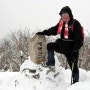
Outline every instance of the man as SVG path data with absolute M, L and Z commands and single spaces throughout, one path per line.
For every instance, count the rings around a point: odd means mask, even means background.
M 79 80 L 79 75 L 78 62 L 79 50 L 82 46 L 83 44 L 82 29 L 80 24 L 78 20 L 77 22 L 77 20 L 73 18 L 73 15 L 71 9 L 67 6 L 66 6 L 62 8 L 59 14 L 61 17 L 61 18 L 57 25 L 52 27 L 47 30 L 42 31 L 44 32 L 39 32 L 35 34 L 42 35 L 46 35 L 50 36 L 51 35 L 55 35 L 59 34 L 60 35 L 60 39 L 57 39 L 56 42 L 52 42 L 47 44 L 48 56 L 48 61 L 46 63 L 47 66 L 54 66 L 55 64 L 54 51 L 56 51 L 56 52 L 64 54 L 66 57 L 69 65 L 72 70 L 72 63 L 74 63 L 73 76 L 73 83 L 78 82 Z

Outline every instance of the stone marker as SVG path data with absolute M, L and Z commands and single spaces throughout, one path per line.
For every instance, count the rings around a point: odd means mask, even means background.
M 39 64 L 42 62 L 44 62 L 46 60 L 47 52 L 47 44 L 46 39 L 44 35 L 35 35 L 34 37 L 30 39 L 29 45 L 29 49 L 31 60 L 36 63 Z

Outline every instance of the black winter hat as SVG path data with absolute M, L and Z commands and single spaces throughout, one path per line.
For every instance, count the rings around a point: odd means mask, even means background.
M 69 13 L 69 15 L 72 19 L 73 17 L 72 12 L 69 6 L 66 6 L 62 8 L 59 14 L 60 15 L 64 13 Z

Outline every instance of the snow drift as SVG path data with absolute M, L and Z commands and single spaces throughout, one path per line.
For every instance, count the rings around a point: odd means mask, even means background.
M 90 86 L 89 88 L 90 82 L 90 71 L 87 71 L 83 69 L 79 69 L 80 71 L 80 82 L 76 83 L 77 84 L 70 85 L 71 74 L 71 70 L 69 69 L 66 70 L 62 67 L 61 67 L 59 62 L 58 61 L 57 57 L 55 57 L 56 60 L 55 71 L 51 70 L 48 69 L 50 68 L 44 68 L 40 66 L 42 65 L 38 65 L 34 63 L 29 59 L 30 60 L 25 60 L 25 62 L 21 65 L 20 72 L 1 72 L 0 75 L 0 90 L 90 90 Z M 30 70 L 32 71 L 33 70 L 37 70 L 34 72 L 30 72 Z M 36 77 L 32 77 L 34 76 L 36 75 Z

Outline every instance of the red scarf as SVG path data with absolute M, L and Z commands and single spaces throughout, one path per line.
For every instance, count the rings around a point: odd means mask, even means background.
M 64 37 L 66 39 L 68 39 L 69 34 L 68 29 L 68 19 L 65 24 Z M 64 21 L 60 20 L 57 33 L 60 34 L 61 34 L 62 29 L 63 25 L 63 22 Z

